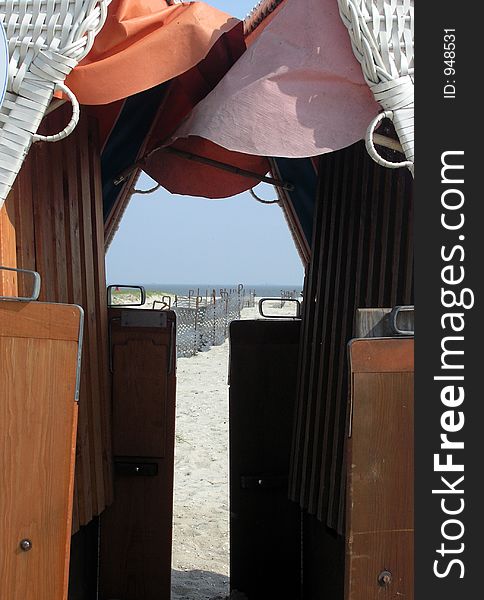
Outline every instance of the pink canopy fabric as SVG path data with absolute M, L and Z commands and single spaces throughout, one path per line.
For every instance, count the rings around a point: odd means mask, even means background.
M 261 33 L 210 94 L 196 106 L 189 117 L 174 134 L 172 140 L 198 136 L 234 152 L 262 156 L 285 157 L 308 157 L 343 148 L 363 138 L 369 123 L 380 110 L 364 80 L 360 66 L 353 53 L 347 31 L 340 17 L 336 0 L 286 0 Z M 199 145 L 196 137 L 192 143 Z

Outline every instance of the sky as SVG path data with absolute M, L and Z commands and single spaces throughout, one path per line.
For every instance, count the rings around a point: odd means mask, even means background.
M 241 19 L 245 17 L 258 2 L 258 0 L 205 0 L 207 5 L 209 4 L 232 15 Z
M 226 199 L 216 200 L 172 195 L 163 188 L 152 194 L 133 196 L 106 256 L 107 279 L 109 283 L 141 284 L 146 283 L 228 283 L 302 285 L 303 268 L 281 209 L 278 205 L 264 205 L 256 202 L 248 192 Z M 207 3 L 243 19 L 255 4 L 257 0 L 209 0 Z M 277 193 L 270 186 L 263 184 L 257 188 L 259 194 L 266 199 L 274 199 Z M 148 189 L 154 185 L 148 176 L 142 175 L 137 187 Z

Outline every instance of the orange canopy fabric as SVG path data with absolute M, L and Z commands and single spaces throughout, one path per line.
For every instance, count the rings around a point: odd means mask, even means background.
M 88 56 L 73 70 L 67 80 L 67 84 L 76 95 L 81 104 L 106 104 L 125 98 L 169 80 L 189 70 L 202 60 L 220 37 L 237 25 L 240 21 L 202 2 L 190 2 L 169 6 L 165 0 L 113 0 L 110 6 L 106 23 L 96 38 L 94 45 Z

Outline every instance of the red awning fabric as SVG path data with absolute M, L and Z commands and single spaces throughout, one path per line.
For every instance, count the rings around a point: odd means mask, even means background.
M 189 2 L 170 6 L 165 0 L 113 0 L 109 7 L 106 23 L 96 38 L 94 45 L 88 56 L 73 70 L 66 82 L 75 94 L 81 104 L 108 104 L 135 94 L 172 79 L 197 65 L 206 55 L 220 37 L 237 25 L 240 21 L 202 2 Z

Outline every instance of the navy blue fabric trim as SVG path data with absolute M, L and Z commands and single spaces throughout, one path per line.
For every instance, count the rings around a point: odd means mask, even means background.
M 118 119 L 104 148 L 101 159 L 104 219 L 106 220 L 123 189 L 124 185 L 114 185 L 114 179 L 123 171 L 132 165 L 137 159 L 141 148 L 168 88 L 168 81 L 155 87 L 127 98 Z
M 310 158 L 274 158 L 281 179 L 294 184 L 295 188 L 292 192 L 286 192 L 298 218 L 303 232 L 309 247 L 311 247 L 313 226 L 314 208 L 315 208 L 317 187 L 318 178 Z

